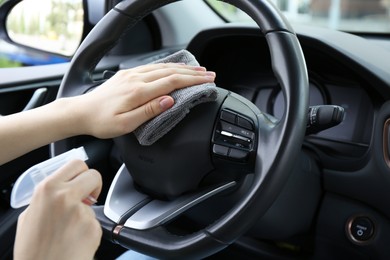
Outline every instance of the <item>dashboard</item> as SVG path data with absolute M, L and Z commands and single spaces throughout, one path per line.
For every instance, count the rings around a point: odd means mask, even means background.
M 372 85 L 359 70 L 354 70 L 354 63 L 346 58 L 340 61 L 340 54 L 331 49 L 317 48 L 318 44 L 308 37 L 299 37 L 308 68 L 310 95 L 309 106 L 326 105 L 337 105 L 343 107 L 345 112 L 343 121 L 338 125 L 306 137 L 306 143 L 321 147 L 324 153 L 332 157 L 351 157 L 358 158 L 364 155 L 368 150 L 372 135 L 375 111 L 375 102 L 383 98 L 375 92 Z M 272 71 L 271 59 L 266 41 L 257 28 L 230 27 L 214 29 L 200 33 L 190 42 L 188 49 L 198 58 L 199 63 L 217 72 L 216 84 L 221 87 L 237 93 L 252 101 L 262 111 L 279 118 L 283 115 L 284 107 L 284 98 L 277 81 Z

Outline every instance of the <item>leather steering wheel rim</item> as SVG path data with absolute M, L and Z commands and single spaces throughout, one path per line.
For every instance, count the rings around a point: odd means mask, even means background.
M 258 146 L 253 181 L 250 188 L 234 207 L 214 223 L 199 231 L 182 237 L 170 234 L 162 227 L 142 231 L 125 228 L 118 232 L 114 232 L 109 220 L 101 221 L 106 236 L 125 247 L 134 249 L 157 257 L 168 258 L 204 258 L 221 250 L 232 243 L 249 229 L 268 209 L 279 193 L 288 177 L 292 165 L 301 148 L 305 132 L 308 107 L 308 77 L 305 63 L 298 39 L 288 22 L 273 4 L 265 0 L 226 0 L 231 4 L 246 12 L 259 26 L 267 41 L 271 54 L 273 71 L 284 93 L 286 110 L 282 119 L 274 121 L 267 115 L 260 112 L 257 116 L 259 127 L 258 131 L 260 138 Z M 112 9 L 94 28 L 79 47 L 71 62 L 70 67 L 65 75 L 60 87 L 58 98 L 70 96 L 81 95 L 96 84 L 91 77 L 93 70 L 101 59 L 116 43 L 125 32 L 148 14 L 160 7 L 178 1 L 176 0 L 125 0 Z M 64 148 L 58 143 L 54 143 L 52 147 L 55 153 L 59 153 Z

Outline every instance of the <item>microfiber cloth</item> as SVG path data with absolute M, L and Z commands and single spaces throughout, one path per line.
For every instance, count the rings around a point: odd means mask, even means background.
M 202 103 L 214 101 L 218 98 L 218 89 L 214 83 L 205 83 L 203 84 L 191 86 L 171 92 L 170 96 L 175 100 L 175 104 L 169 109 L 147 122 L 138 127 L 134 132 L 137 139 L 141 145 L 151 145 L 171 130 L 175 126 L 189 113 L 191 108 Z M 193 55 L 188 50 L 181 50 L 164 58 L 155 61 L 152 63 L 183 63 L 188 65 L 199 66 L 199 64 Z

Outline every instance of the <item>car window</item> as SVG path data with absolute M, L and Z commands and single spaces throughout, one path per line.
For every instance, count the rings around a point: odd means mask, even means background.
M 79 45 L 83 34 L 83 23 L 84 17 L 82 0 L 24 0 L 17 4 L 10 12 L 7 17 L 6 24 L 6 29 L 9 37 L 15 44 L 10 44 L 4 41 L 0 41 L 0 67 L 28 66 L 59 63 L 68 61 Z
M 390 33 L 390 0 L 271 0 L 284 14 L 292 24 L 299 24 L 312 25 L 350 32 L 371 33 Z M 215 0 L 206 0 L 217 12 L 229 22 L 239 22 L 252 20 L 247 15 L 233 7 L 223 2 Z

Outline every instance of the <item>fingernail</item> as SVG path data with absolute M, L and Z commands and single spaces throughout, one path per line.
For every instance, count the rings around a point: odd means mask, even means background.
M 215 77 L 216 75 L 216 73 L 211 71 L 207 71 L 206 74 L 206 76 L 211 77 Z
M 83 200 L 83 204 L 84 203 L 90 206 L 96 204 L 97 202 L 97 200 L 93 197 L 90 195 L 88 197 Z
M 165 110 L 169 108 L 173 105 L 173 103 L 171 99 L 167 97 L 162 98 L 159 102 L 160 106 L 162 110 Z
M 193 66 L 194 69 L 198 71 L 206 71 L 206 68 L 202 66 Z

